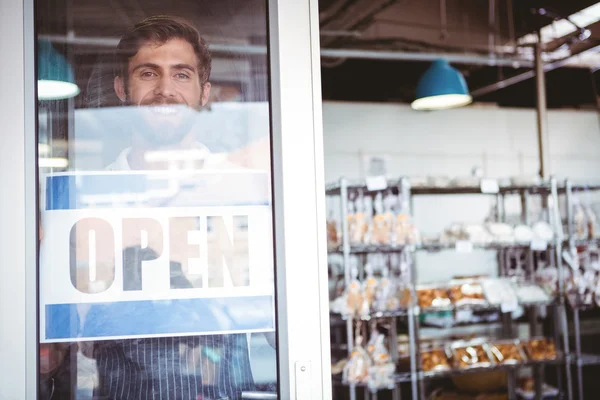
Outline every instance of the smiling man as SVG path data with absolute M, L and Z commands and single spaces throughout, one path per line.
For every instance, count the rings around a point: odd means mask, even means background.
M 178 156 L 185 161 L 184 168 L 222 168 L 227 165 L 211 154 L 205 146 L 196 142 L 193 129 L 198 111 L 209 101 L 211 58 L 207 44 L 194 27 L 184 20 L 165 16 L 145 19 L 124 35 L 117 48 L 117 67 L 114 80 L 114 88 L 118 97 L 134 116 L 131 120 L 132 145 L 121 153 L 107 169 L 114 170 L 145 170 L 177 167 Z M 84 346 L 84 353 L 96 359 L 99 379 L 94 392 L 94 399 L 190 399 L 197 400 L 240 399 L 242 390 L 252 390 L 254 386 L 250 365 L 246 334 L 161 337 L 103 341 Z M 125 249 L 124 274 L 132 273 L 133 266 L 149 257 L 154 250 L 140 245 Z M 175 277 L 171 267 L 171 284 L 185 289 L 192 286 L 183 273 Z M 120 318 L 134 318 L 115 311 L 104 317 L 118 322 Z M 206 319 L 210 318 L 210 313 L 205 313 Z
M 108 169 L 114 170 L 139 169 L 162 169 L 175 162 L 177 157 L 187 160 L 194 159 L 193 167 L 203 167 L 232 168 L 231 164 L 210 153 L 206 147 L 196 142 L 193 129 L 199 110 L 208 103 L 211 86 L 209 80 L 211 69 L 211 55 L 206 42 L 194 27 L 184 20 L 166 16 L 150 17 L 139 23 L 121 39 L 116 51 L 116 65 L 114 87 L 116 94 L 124 105 L 131 107 L 129 126 L 132 132 L 132 147 L 124 150 Z M 156 154 L 166 154 L 169 159 L 162 158 Z

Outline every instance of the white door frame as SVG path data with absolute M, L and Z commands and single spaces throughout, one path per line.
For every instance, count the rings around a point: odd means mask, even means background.
M 277 280 L 277 289 L 281 393 L 290 395 L 284 399 L 331 399 L 331 370 L 330 359 L 325 199 L 324 186 L 322 117 L 319 42 L 318 5 L 317 0 L 269 0 L 270 41 L 274 183 Z M 305 384 L 310 381 L 310 388 Z
M 274 186 L 274 201 L 278 319 L 279 379 L 282 399 L 331 399 L 327 271 L 319 45 L 318 0 L 269 0 L 269 14 Z M 35 400 L 37 395 L 38 313 L 37 282 L 37 200 L 35 74 L 33 0 L 0 0 L 0 13 L 0 131 L 0 400 Z

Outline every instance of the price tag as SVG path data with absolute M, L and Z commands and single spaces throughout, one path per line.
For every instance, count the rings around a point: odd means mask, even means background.
M 531 241 L 530 246 L 531 250 L 538 251 L 544 251 L 547 249 L 548 245 L 547 241 L 544 240 L 539 238 L 535 238 Z
M 457 253 L 471 253 L 473 250 L 473 246 L 472 242 L 468 241 L 457 241 L 455 247 Z
M 481 192 L 483 193 L 494 194 L 499 192 L 499 185 L 497 180 L 493 179 L 481 179 L 480 184 Z
M 385 176 L 368 176 L 366 179 L 367 190 L 372 191 L 376 191 L 383 190 L 387 189 L 388 185 L 387 184 L 387 180 Z

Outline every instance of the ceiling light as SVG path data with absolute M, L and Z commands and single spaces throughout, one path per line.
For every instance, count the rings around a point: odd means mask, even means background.
M 70 65 L 64 57 L 56 51 L 50 42 L 45 40 L 40 40 L 38 43 L 37 67 L 38 65 L 38 100 L 50 100 L 67 99 L 75 96 L 80 93 L 79 87 L 75 84 L 73 72 Z
M 416 99 L 410 106 L 416 110 L 441 110 L 459 107 L 467 105 L 472 102 L 472 97 L 469 93 L 466 82 L 462 74 L 457 70 L 450 66 L 446 60 L 435 60 L 419 81 L 416 92 Z
M 41 168 L 67 168 L 69 163 L 67 159 L 65 158 L 58 157 L 50 158 L 40 157 L 38 160 L 38 167 Z

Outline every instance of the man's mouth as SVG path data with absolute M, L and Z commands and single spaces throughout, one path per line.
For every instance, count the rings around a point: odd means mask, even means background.
M 166 116 L 175 115 L 178 111 L 177 106 L 167 105 L 155 105 L 148 107 L 150 111 L 159 115 L 162 115 Z

